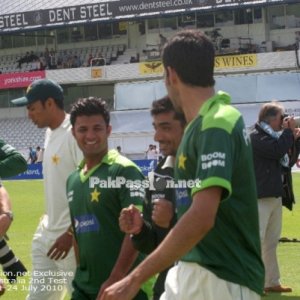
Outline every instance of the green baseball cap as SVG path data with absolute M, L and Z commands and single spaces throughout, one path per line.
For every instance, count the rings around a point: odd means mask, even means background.
M 51 80 L 47 79 L 38 79 L 40 80 L 33 81 L 28 87 L 26 91 L 26 95 L 23 97 L 12 100 L 11 101 L 14 105 L 19 106 L 24 106 L 32 103 L 39 100 L 44 101 L 45 101 L 49 98 L 51 98 L 59 100 L 63 100 L 64 98 L 63 94 L 63 90 L 61 86 L 55 82 Z

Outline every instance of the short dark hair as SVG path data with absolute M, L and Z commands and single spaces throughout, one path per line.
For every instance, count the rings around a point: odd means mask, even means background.
M 70 121 L 72 126 L 74 126 L 77 117 L 80 116 L 87 116 L 102 115 L 105 122 L 107 126 L 109 125 L 110 121 L 110 114 L 105 101 L 101 98 L 93 97 L 89 97 L 87 98 L 80 98 L 71 106 L 70 115 Z
M 215 82 L 213 77 L 214 67 L 215 51 L 214 46 L 207 36 L 201 30 L 184 30 L 174 35 L 165 45 L 163 49 L 162 58 L 165 70 L 169 67 L 173 68 L 177 73 L 179 77 L 184 83 L 192 86 L 209 87 L 214 86 Z
M 175 110 L 173 105 L 169 97 L 167 96 L 163 96 L 165 97 L 153 101 L 151 111 L 151 115 L 154 116 L 155 116 L 162 113 L 174 112 L 174 119 L 179 120 L 184 128 L 186 121 L 184 115 L 184 114 Z

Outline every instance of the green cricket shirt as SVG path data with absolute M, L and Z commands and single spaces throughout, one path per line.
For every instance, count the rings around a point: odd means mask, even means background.
M 256 189 L 253 165 L 251 144 L 241 114 L 230 105 L 230 96 L 223 92 L 219 92 L 213 97 L 206 101 L 201 108 L 197 117 L 188 125 L 177 153 L 175 173 L 176 179 L 185 181 L 190 180 L 188 188 L 180 188 L 176 190 L 178 215 L 182 216 L 190 206 L 194 194 L 204 189 L 215 186 L 221 187 L 223 191 L 221 202 L 217 213 L 214 227 L 192 250 L 182 257 L 182 261 L 195 262 L 206 268 L 222 279 L 248 287 L 259 294 L 263 292 L 264 276 L 264 269 L 261 257 Z
M 144 177 L 136 165 L 128 159 L 122 156 L 115 150 L 110 150 L 99 165 L 96 166 L 85 175 L 82 174 L 83 161 L 77 170 L 69 176 L 67 183 L 67 193 L 74 232 L 79 250 L 79 257 L 80 263 L 76 271 L 74 282 L 79 288 L 89 294 L 94 294 L 98 292 L 100 287 L 104 281 L 108 279 L 118 257 L 124 237 L 124 234 L 120 231 L 118 219 L 122 208 L 128 207 L 131 203 L 141 208 L 145 194 L 143 186 L 140 184 Z

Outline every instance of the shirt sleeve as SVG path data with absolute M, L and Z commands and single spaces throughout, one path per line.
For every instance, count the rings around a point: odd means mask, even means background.
M 27 163 L 25 159 L 15 148 L 8 144 L 7 144 L 2 140 L 0 140 L 0 177 L 3 178 L 11 177 L 23 172 L 27 171 Z

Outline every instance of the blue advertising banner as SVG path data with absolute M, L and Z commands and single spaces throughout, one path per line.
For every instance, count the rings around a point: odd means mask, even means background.
M 25 172 L 13 177 L 7 178 L 7 180 L 26 180 L 39 179 L 43 179 L 42 166 L 42 164 L 41 163 L 38 163 L 34 164 L 28 164 L 28 167 L 26 171 Z
M 5 179 L 8 180 L 26 180 L 39 179 L 43 179 L 43 174 L 42 165 L 41 163 L 37 163 L 35 164 L 28 164 L 28 168 L 25 172 L 13 177 Z M 155 168 L 157 164 L 157 160 L 150 160 L 145 159 L 141 160 L 133 160 L 140 168 L 142 172 L 146 177 L 148 173 L 149 172 Z
M 150 171 L 154 170 L 157 165 L 157 160 L 152 160 L 144 159 L 142 160 L 133 160 L 139 167 L 141 170 L 144 176 L 147 176 Z

